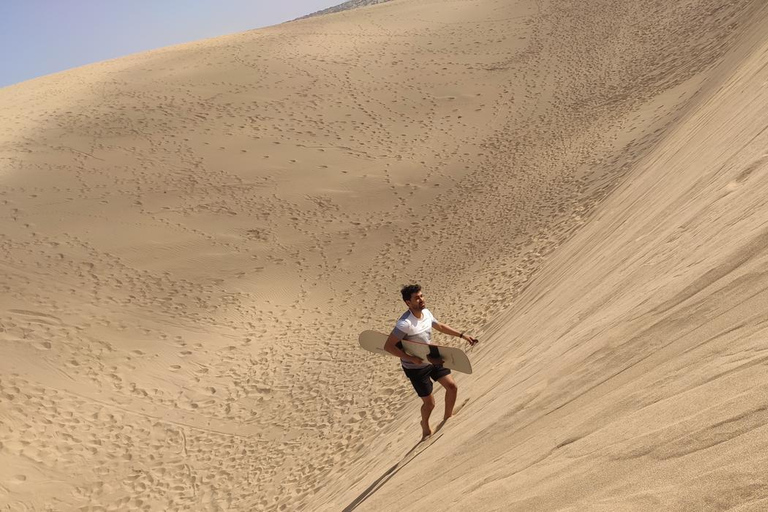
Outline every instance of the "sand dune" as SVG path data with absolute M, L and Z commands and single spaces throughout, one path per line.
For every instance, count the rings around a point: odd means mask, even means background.
M 0 343 L 0 510 L 417 510 L 429 505 L 455 510 L 762 510 L 768 495 L 761 469 L 765 464 L 764 214 L 761 174 L 767 171 L 765 123 L 768 8 L 758 1 L 697 0 L 685 2 L 395 1 L 101 63 L 0 89 Z M 419 436 L 417 404 L 395 361 L 357 350 L 356 334 L 366 328 L 386 330 L 401 312 L 399 285 L 420 281 L 438 318 L 471 331 L 484 340 L 471 354 L 476 372 L 457 378 L 465 407 L 430 448 L 399 465 Z
M 392 0 L 350 0 L 328 8 L 317 11 L 299 18 L 297 19 L 302 19 L 336 13 L 348 10 L 356 9 L 389 1 Z

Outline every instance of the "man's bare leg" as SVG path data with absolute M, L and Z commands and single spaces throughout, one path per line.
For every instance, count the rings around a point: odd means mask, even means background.
M 445 406 L 444 421 L 448 419 L 453 415 L 453 411 L 457 398 L 457 386 L 452 376 L 451 375 L 447 375 L 437 380 L 446 390 L 445 397 Z
M 423 404 L 421 408 L 421 417 L 422 415 L 421 425 L 423 433 L 423 438 L 429 437 L 433 433 L 429 425 L 429 419 L 433 409 L 435 408 L 435 401 L 433 395 L 430 395 L 426 397 L 421 397 L 423 401 Z

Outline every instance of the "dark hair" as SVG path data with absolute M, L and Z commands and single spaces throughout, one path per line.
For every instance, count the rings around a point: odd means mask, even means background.
M 422 289 L 420 285 L 417 284 L 405 285 L 401 290 L 401 294 L 404 301 L 409 301 L 413 294 L 420 292 Z

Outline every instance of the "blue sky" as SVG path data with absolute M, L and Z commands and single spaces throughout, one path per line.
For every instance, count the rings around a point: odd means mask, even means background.
M 0 87 L 79 66 L 165 46 L 233 33 L 276 24 L 338 4 L 345 0 L 0 0 Z

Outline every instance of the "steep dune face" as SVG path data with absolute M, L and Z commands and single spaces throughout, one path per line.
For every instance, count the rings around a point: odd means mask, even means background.
M 0 390 L 0 499 L 12 508 L 261 509 L 417 508 L 424 503 L 459 503 L 476 509 L 580 506 L 594 498 L 642 509 L 662 503 L 683 508 L 713 489 L 712 476 L 692 472 L 687 495 L 652 479 L 643 495 L 632 471 L 662 476 L 723 457 L 734 462 L 748 441 L 724 442 L 736 433 L 756 437 L 759 389 L 734 391 L 746 371 L 759 372 L 757 314 L 745 300 L 759 301 L 760 240 L 759 188 L 751 185 L 763 170 L 759 146 L 759 67 L 765 11 L 757 1 L 626 2 L 396 1 L 107 62 L 0 90 L 0 203 L 2 264 Z M 368 496 L 364 493 L 418 438 L 416 401 L 393 360 L 358 352 L 355 335 L 365 328 L 387 329 L 402 309 L 396 290 L 407 281 L 421 281 L 437 318 L 484 335 L 486 343 L 473 354 L 478 373 L 458 382 L 470 402 L 438 443 Z M 743 465 L 726 474 L 744 492 L 729 499 L 747 501 L 753 474 Z M 717 397 L 711 416 L 696 409 L 704 390 Z
M 765 510 L 768 496 L 763 469 L 768 461 L 766 415 L 768 345 L 764 309 L 768 303 L 766 201 L 763 179 L 768 172 L 768 92 L 768 43 L 764 8 L 750 24 L 741 25 L 741 40 L 708 75 L 714 86 L 679 122 L 668 127 L 657 147 L 640 161 L 625 183 L 601 205 L 592 220 L 548 262 L 515 305 L 488 325 L 486 350 L 474 360 L 485 371 L 466 387 L 471 401 L 428 451 L 384 480 L 387 484 L 348 494 L 340 503 L 361 510 L 418 510 L 439 502 L 459 510 Z

